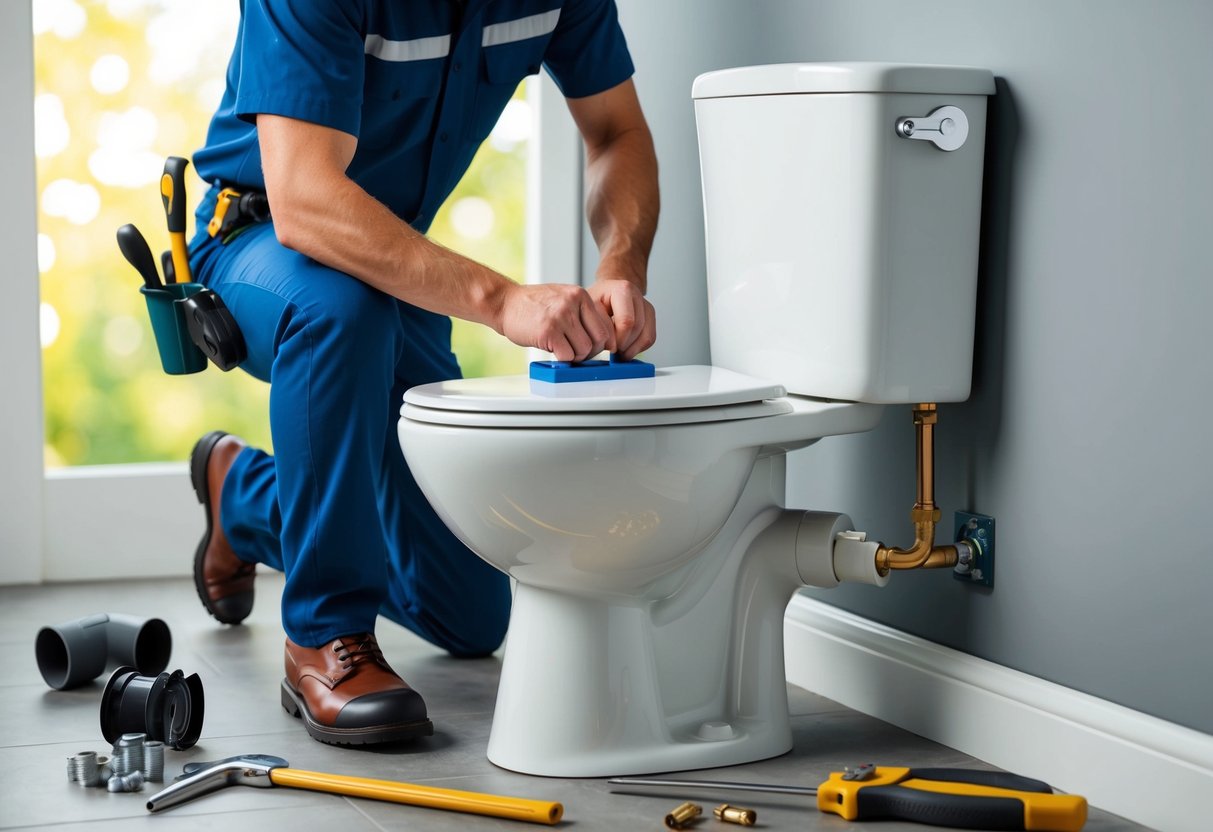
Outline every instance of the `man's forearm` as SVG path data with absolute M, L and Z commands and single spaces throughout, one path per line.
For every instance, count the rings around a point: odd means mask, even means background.
M 433 312 L 458 317 L 500 328 L 497 320 L 502 294 L 509 286 L 508 278 L 437 244 L 411 228 L 347 177 L 330 175 L 329 179 L 297 177 L 290 193 L 273 206 L 277 233 L 283 244 L 329 266 L 349 274 L 386 293 Z
M 600 254 L 599 279 L 615 278 L 631 281 L 643 292 L 647 289 L 647 266 L 659 214 L 659 195 L 657 179 L 657 164 L 651 137 L 646 127 L 638 126 L 621 131 L 596 148 L 589 148 L 586 172 L 587 192 L 587 218 Z

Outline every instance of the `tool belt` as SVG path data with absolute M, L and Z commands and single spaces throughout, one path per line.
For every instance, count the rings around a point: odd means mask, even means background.
M 268 198 L 264 192 L 249 190 L 240 191 L 230 187 L 224 187 L 217 196 L 214 214 L 207 226 L 208 235 L 213 238 L 218 237 L 222 244 L 226 244 L 251 225 L 271 220 Z

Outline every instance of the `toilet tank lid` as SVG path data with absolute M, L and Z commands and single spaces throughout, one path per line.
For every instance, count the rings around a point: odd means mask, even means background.
M 964 66 L 897 64 L 876 62 L 838 62 L 834 63 L 789 63 L 739 67 L 715 71 L 698 76 L 693 83 L 692 98 L 699 99 L 769 95 L 840 93 L 912 93 L 990 95 L 995 92 L 993 73 L 986 69 Z

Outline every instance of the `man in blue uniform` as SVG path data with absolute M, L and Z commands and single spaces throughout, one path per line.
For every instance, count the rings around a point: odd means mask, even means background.
M 286 572 L 281 616 L 287 636 L 282 701 L 317 740 L 347 745 L 396 741 L 432 732 L 424 701 L 386 663 L 373 635 L 379 613 L 459 657 L 493 652 L 504 636 L 509 610 L 508 579 L 475 557 L 449 533 L 415 485 L 396 440 L 395 423 L 404 389 L 460 375 L 449 341 L 450 315 L 485 324 L 521 345 L 547 349 L 557 360 L 581 360 L 607 349 L 629 359 L 655 342 L 655 311 L 645 298 L 647 261 L 659 208 L 652 141 L 630 79 L 633 69 L 612 0 L 245 0 L 225 94 L 194 165 L 213 186 L 198 209 L 199 232 L 190 249 L 194 275 L 221 295 L 243 331 L 249 354 L 243 369 L 269 382 L 273 457 L 219 431 L 202 438 L 191 456 L 191 474 L 209 524 L 195 554 L 195 578 L 202 603 L 218 621 L 235 625 L 251 612 L 256 562 Z M 602 256 L 593 285 L 520 285 L 422 236 L 521 80 L 543 66 L 561 88 L 586 146 L 587 217 Z M 222 188 L 267 195 L 272 218 L 212 236 L 205 232 Z

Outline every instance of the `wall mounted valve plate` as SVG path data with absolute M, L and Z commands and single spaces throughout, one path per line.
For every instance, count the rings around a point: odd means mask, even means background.
M 954 515 L 955 541 L 967 543 L 972 553 L 972 561 L 958 563 L 953 569 L 953 577 L 960 581 L 992 587 L 994 579 L 994 562 L 995 522 L 994 518 L 986 515 L 957 511 Z

